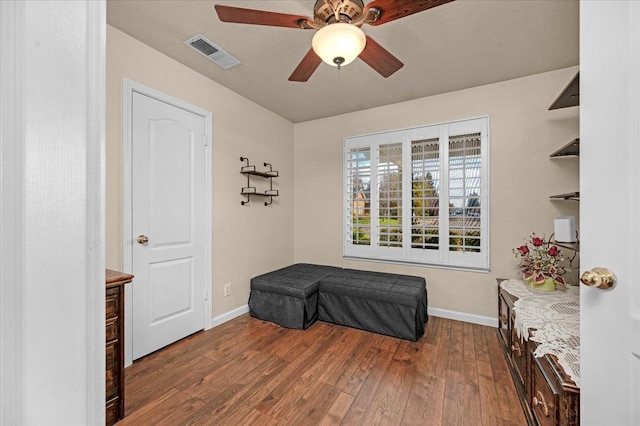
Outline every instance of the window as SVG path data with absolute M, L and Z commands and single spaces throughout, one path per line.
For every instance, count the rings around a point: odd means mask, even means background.
M 488 243 L 489 200 L 488 189 L 488 118 L 481 118 L 376 134 L 346 138 L 344 142 L 344 177 L 345 187 L 344 210 L 344 255 L 348 257 L 365 258 L 475 269 L 488 269 L 489 262 Z

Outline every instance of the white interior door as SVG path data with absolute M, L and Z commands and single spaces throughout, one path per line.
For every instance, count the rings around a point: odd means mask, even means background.
M 132 285 L 133 303 L 132 351 L 134 360 L 204 328 L 206 291 L 205 228 L 205 117 L 139 93 L 132 92 L 132 215 L 133 272 L 136 282 Z
M 640 279 L 635 270 L 639 260 L 640 226 L 640 2 L 602 2 L 582 1 L 580 7 L 580 58 L 580 124 L 581 258 L 581 272 L 597 267 L 607 267 L 617 276 L 617 285 L 611 291 L 581 286 L 581 421 L 583 425 L 640 425 Z

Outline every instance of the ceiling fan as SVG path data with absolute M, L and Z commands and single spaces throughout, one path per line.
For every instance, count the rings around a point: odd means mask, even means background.
M 358 57 L 384 77 L 388 77 L 400 69 L 404 64 L 369 36 L 364 34 L 360 27 L 365 24 L 376 26 L 453 1 L 454 0 L 374 0 L 365 5 L 363 0 L 317 0 L 314 6 L 314 18 L 303 16 L 227 6 L 216 4 L 215 8 L 220 20 L 224 22 L 238 23 L 317 30 L 312 42 L 312 47 L 289 77 L 289 81 L 303 82 L 307 81 L 322 61 L 339 68 L 349 63 Z

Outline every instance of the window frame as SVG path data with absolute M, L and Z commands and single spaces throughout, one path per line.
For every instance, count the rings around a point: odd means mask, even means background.
M 343 143 L 343 257 L 364 260 L 413 264 L 433 267 L 468 270 L 488 271 L 490 263 L 490 206 L 489 157 L 490 145 L 488 116 L 447 122 L 344 138 Z M 451 251 L 449 235 L 450 230 L 449 199 L 454 199 L 449 192 L 449 182 L 452 178 L 449 174 L 449 137 L 480 132 L 480 194 L 478 198 L 480 209 L 480 243 L 479 252 L 462 251 Z M 426 140 L 438 137 L 438 189 L 439 199 L 438 214 L 439 224 L 438 249 L 412 248 L 413 174 L 412 141 Z M 402 247 L 383 247 L 379 246 L 380 230 L 379 218 L 378 161 L 380 147 L 398 143 L 402 143 L 402 165 L 409 165 L 402 168 Z M 353 196 L 350 190 L 349 162 L 352 150 L 369 148 L 369 189 L 370 239 L 368 245 L 352 244 L 352 222 Z

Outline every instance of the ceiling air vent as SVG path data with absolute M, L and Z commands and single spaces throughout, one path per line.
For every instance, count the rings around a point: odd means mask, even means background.
M 184 42 L 185 44 L 197 51 L 224 69 L 228 69 L 240 64 L 239 60 L 229 54 L 221 48 L 210 41 L 202 35 L 197 35 Z

